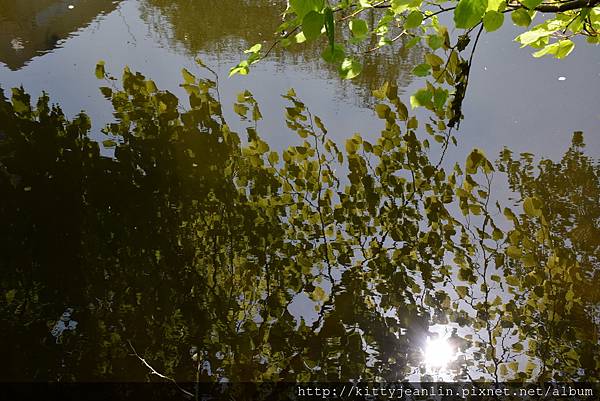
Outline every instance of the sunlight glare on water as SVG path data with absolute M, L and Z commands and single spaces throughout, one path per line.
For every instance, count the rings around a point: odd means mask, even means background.
M 428 337 L 424 352 L 424 362 L 427 368 L 433 370 L 438 370 L 445 369 L 456 357 L 456 352 L 455 350 L 445 337 L 440 337 L 433 339 Z

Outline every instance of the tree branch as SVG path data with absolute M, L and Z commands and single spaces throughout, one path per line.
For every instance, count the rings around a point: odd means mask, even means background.
M 596 6 L 600 4 L 600 0 L 574 0 L 565 2 L 557 3 L 543 3 L 533 9 L 536 11 L 551 13 L 555 13 L 579 9 L 584 8 L 591 8 Z M 511 7 L 518 8 L 526 8 L 525 6 L 519 3 L 520 4 L 511 5 Z
M 167 380 L 171 382 L 182 392 L 187 395 L 191 397 L 195 396 L 181 387 L 179 385 L 175 380 L 158 372 L 143 358 L 139 355 L 135 349 L 130 341 L 128 339 L 128 343 L 135 356 L 150 370 L 150 373 L 159 377 Z

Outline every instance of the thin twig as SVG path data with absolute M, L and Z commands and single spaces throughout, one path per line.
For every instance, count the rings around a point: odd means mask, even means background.
M 288 32 L 284 35 L 273 42 L 264 55 L 261 56 L 259 60 L 265 59 L 267 57 L 277 44 L 278 44 L 284 39 L 288 38 L 300 28 L 300 25 L 299 25 L 295 27 L 295 28 Z
M 150 373 L 167 380 L 171 382 L 181 391 L 185 394 L 191 397 L 194 397 L 194 395 L 181 387 L 175 380 L 162 374 L 155 369 L 143 358 L 139 355 L 135 349 L 130 341 L 128 339 L 128 343 L 134 354 L 149 370 L 150 368 Z

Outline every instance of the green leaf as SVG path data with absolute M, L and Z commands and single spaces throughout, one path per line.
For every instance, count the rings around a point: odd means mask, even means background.
M 311 297 L 314 301 L 321 302 L 325 301 L 327 299 L 327 295 L 325 291 L 320 287 L 315 287 L 314 291 L 312 292 Z
M 413 10 L 406 18 L 404 26 L 405 29 L 417 28 L 416 27 L 420 26 L 423 20 L 423 15 L 420 11 L 416 10 Z
M 433 101 L 435 109 L 441 110 L 442 108 L 445 104 L 449 94 L 448 90 L 441 88 L 436 88 L 434 92 L 434 101 Z
M 332 48 L 328 46 L 322 53 L 321 56 L 326 62 L 331 63 L 337 64 L 342 63 L 345 57 L 345 52 L 343 47 L 339 44 L 335 44 L 332 50 Z
M 398 100 L 395 104 L 396 109 L 398 113 L 398 116 L 401 121 L 407 121 L 408 119 L 409 113 L 408 115 L 408 110 L 405 104 L 398 99 Z
M 473 27 L 479 23 L 487 8 L 488 0 L 460 0 L 454 12 L 454 20 L 457 28 L 461 28 L 468 29 Z
M 349 154 L 355 154 L 358 148 L 358 145 L 351 139 L 347 139 L 345 143 L 346 151 Z
M 108 99 L 110 99 L 112 96 L 113 92 L 111 88 L 107 87 L 101 87 L 99 88 L 104 97 L 105 97 Z
M 259 43 L 252 46 L 252 47 L 244 51 L 244 53 L 248 54 L 251 53 L 259 53 L 262 48 L 262 44 Z
M 324 1 L 322 0 L 289 0 L 289 5 L 299 19 L 302 20 L 306 14 L 307 14 L 311 11 L 315 11 L 319 12 L 323 9 Z
M 531 17 L 527 11 L 527 10 L 521 8 L 521 9 L 516 10 L 511 14 L 511 18 L 515 25 L 519 26 L 523 26 L 526 27 L 530 25 L 531 21 Z
M 542 204 L 540 200 L 534 197 L 527 197 L 524 201 L 523 206 L 524 212 L 528 215 L 532 217 L 541 217 L 542 215 L 542 209 L 541 211 Z
M 390 107 L 384 104 L 376 104 L 375 106 L 375 110 L 379 118 L 383 119 L 386 118 L 390 111 Z
M 384 99 L 388 90 L 389 86 L 389 82 L 385 82 L 379 89 L 373 90 L 373 94 L 376 98 L 380 99 Z
M 504 14 L 493 10 L 491 10 L 486 12 L 483 18 L 483 25 L 487 32 L 492 32 L 497 30 L 503 25 L 504 19 Z
M 303 19 L 302 26 L 302 30 L 305 36 L 308 41 L 312 40 L 320 36 L 324 23 L 324 15 L 315 11 L 311 11 L 307 13 Z
M 486 157 L 484 153 L 481 149 L 475 148 L 470 153 L 466 160 L 465 169 L 468 174 L 476 174 L 479 166 L 485 167 L 489 162 Z
M 518 36 L 515 40 L 522 44 L 522 47 L 536 42 L 542 38 L 551 35 L 554 31 L 549 31 L 545 29 L 535 29 L 525 32 Z
M 392 0 L 391 5 L 391 9 L 394 14 L 399 14 L 408 9 L 413 1 L 414 0 Z
M 301 31 L 293 37 L 293 41 L 298 44 L 303 43 L 307 41 L 307 39 L 303 31 Z
M 499 10 L 502 4 L 504 9 L 506 5 L 505 0 L 488 0 L 488 3 L 486 11 L 491 11 L 489 10 L 497 11 L 501 11 L 503 10 Z
M 420 89 L 412 96 L 410 98 L 411 107 L 414 109 L 414 108 L 422 106 L 427 106 L 431 104 L 431 99 L 433 95 L 432 92 L 426 89 Z
M 427 63 L 431 65 L 432 67 L 436 67 L 441 66 L 444 62 L 442 58 L 432 53 L 429 53 L 425 55 L 425 59 Z
M 513 245 L 512 245 L 507 248 L 506 252 L 508 256 L 515 259 L 519 259 L 522 255 L 522 253 L 521 249 Z
M 158 89 L 154 81 L 150 80 L 146 80 L 145 83 L 146 88 L 149 93 L 154 93 L 158 92 Z
M 565 295 L 565 298 L 567 302 L 573 301 L 575 295 L 572 289 L 569 289 Z
M 262 119 L 262 115 L 258 106 L 258 104 L 254 104 L 252 115 L 252 120 L 254 121 L 258 121 Z
M 538 6 L 544 1 L 542 0 L 520 0 L 520 3 L 524 5 L 527 9 L 531 10 L 536 9 L 534 8 Z
M 409 49 L 415 46 L 420 43 L 421 39 L 419 36 L 414 36 L 416 37 L 411 38 L 404 46 L 405 49 Z
M 416 117 L 414 116 L 412 116 L 407 122 L 407 128 L 410 129 L 417 129 L 418 127 L 418 121 Z M 409 119 L 408 118 L 408 117 L 404 119 L 405 120 Z
M 468 288 L 465 286 L 456 286 L 455 288 L 458 295 L 461 299 L 466 297 L 468 293 Z
M 238 74 L 243 75 L 247 75 L 249 71 L 249 68 L 246 66 L 238 65 L 238 66 L 231 68 L 229 73 L 229 77 L 231 77 L 234 75 Z
M 444 38 L 442 36 L 436 35 L 429 35 L 427 38 L 427 43 L 430 48 L 435 51 L 436 50 L 443 46 L 444 42 Z
M 195 84 L 196 80 L 196 77 L 192 74 L 185 68 L 184 67 L 181 71 L 183 77 L 186 84 Z
M 246 115 L 249 109 L 248 108 L 248 107 L 243 104 L 239 103 L 234 103 L 233 108 L 235 113 L 241 116 L 242 117 L 246 117 Z
M 16 289 L 12 289 L 8 291 L 7 291 L 5 295 L 6 300 L 7 304 L 11 304 L 13 301 L 16 295 Z
M 352 33 L 353 37 L 359 40 L 365 39 L 367 35 L 369 31 L 369 30 L 367 22 L 361 19 L 356 19 L 349 22 L 349 26 Z
M 536 265 L 536 262 L 535 255 L 530 253 L 528 254 L 527 254 L 522 257 L 522 261 L 525 267 L 532 267 Z
M 95 69 L 95 74 L 97 79 L 103 79 L 105 76 L 105 62 L 102 60 L 98 62 Z
M 352 58 L 347 58 L 343 60 L 340 69 L 340 75 L 345 79 L 352 79 L 359 75 L 362 70 L 362 66 L 359 62 Z
M 270 152 L 268 159 L 271 164 L 276 165 L 279 161 L 279 154 L 276 152 Z
M 412 71 L 413 74 L 417 76 L 422 77 L 426 76 L 430 74 L 431 67 L 432 66 L 426 63 L 422 63 L 415 67 Z
M 555 55 L 557 59 L 561 59 L 567 56 L 571 53 L 575 46 L 574 42 L 568 39 L 567 39 L 559 41 L 558 44 L 558 49 Z
M 575 44 L 570 39 L 566 39 L 546 46 L 542 49 L 532 54 L 535 58 L 550 54 L 555 56 L 556 58 L 561 59 L 567 56 L 571 53 L 574 48 Z

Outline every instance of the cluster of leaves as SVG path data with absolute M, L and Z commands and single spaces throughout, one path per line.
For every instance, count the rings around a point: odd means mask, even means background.
M 406 34 L 413 39 L 409 45 L 424 44 L 433 51 L 456 49 L 461 52 L 466 47 L 465 43 L 473 29 L 480 27 L 488 32 L 496 31 L 504 24 L 504 14 L 510 13 L 513 24 L 528 28 L 538 12 L 550 14 L 542 23 L 516 38 L 521 44 L 541 49 L 535 56 L 551 54 L 559 58 L 568 55 L 574 45 L 570 38 L 577 35 L 587 36 L 588 42 L 597 44 L 600 39 L 600 6 L 597 0 L 546 1 L 542 0 L 507 1 L 501 0 L 421 1 L 417 0 L 341 0 L 335 3 L 323 0 L 291 0 L 285 14 L 286 20 L 276 31 L 284 36 L 277 43 L 284 47 L 297 43 L 315 40 L 322 36 L 326 37 L 327 43 L 322 55 L 325 61 L 339 64 L 342 76 L 350 79 L 360 73 L 360 64 L 352 55 L 348 45 L 356 45 L 373 35 L 378 37 L 378 48 L 390 45 Z M 458 37 L 455 45 L 451 45 L 447 26 L 440 24 L 437 16 L 447 12 L 453 13 L 454 27 L 466 30 L 465 34 Z M 373 9 L 381 10 L 378 20 L 371 27 L 360 15 Z M 253 58 L 243 65 L 247 67 L 258 60 L 259 49 L 254 47 Z M 347 35 L 336 36 L 337 25 L 348 31 Z M 231 73 L 239 73 L 239 69 L 234 68 Z
M 14 89 L 12 100 L 0 99 L 0 185 L 3 195 L 0 216 L 5 228 L 0 237 L 3 298 L 0 311 L 6 323 L 4 344 L 13 343 L 9 378 L 47 380 L 140 380 L 150 373 L 130 352 L 129 342 L 155 369 L 178 380 L 285 381 L 396 381 L 426 373 L 420 352 L 433 324 L 454 326 L 453 339 L 464 355 L 455 365 L 457 377 L 530 380 L 534 378 L 597 378 L 600 362 L 597 337 L 599 176 L 597 163 L 583 155 L 580 136 L 560 163 L 543 161 L 536 176 L 529 154 L 516 162 L 507 150 L 496 168 L 506 173 L 525 210 L 519 215 L 506 209 L 512 229 L 504 229 L 489 205 L 494 166 L 479 149 L 472 151 L 465 163 L 449 173 L 430 157 L 428 138 L 418 138 L 419 122 L 399 98 L 395 85 L 387 84 L 377 91 L 376 113 L 386 124 L 380 136 L 371 143 L 357 134 L 346 140 L 344 151 L 328 138 L 325 126 L 291 90 L 287 95 L 286 122 L 299 142 L 277 153 L 258 135 L 259 106 L 249 92 L 241 92 L 233 109 L 249 124 L 244 141 L 224 122 L 215 83 L 183 70 L 183 87 L 189 95 L 189 107 L 139 73 L 125 69 L 120 89 L 99 63 L 96 73 L 109 84 L 100 90 L 114 106 L 116 122 L 104 128 L 115 157 L 101 157 L 98 145 L 89 139 L 90 122 L 83 114 L 70 122 L 44 95 L 33 108 L 24 90 Z M 81 324 L 58 346 L 47 332 L 66 305 L 75 309 Z M 420 127 L 435 137 L 443 118 Z M 303 312 L 291 312 L 300 302 Z
M 340 0 L 336 2 L 323 0 L 291 0 L 284 15 L 285 20 L 275 33 L 279 36 L 267 51 L 263 53 L 261 44 L 257 44 L 247 51 L 251 56 L 231 69 L 231 74 L 248 74 L 251 65 L 266 57 L 274 46 L 288 47 L 294 44 L 322 40 L 323 44 L 322 59 L 337 66 L 341 77 L 352 80 L 362 72 L 361 60 L 365 53 L 375 52 L 404 38 L 410 39 L 403 43 L 405 47 L 422 46 L 427 49 L 421 62 L 413 70 L 414 76 L 427 77 L 426 86 L 415 93 L 410 101 L 413 107 L 423 106 L 431 110 L 446 113 L 450 128 L 458 123 L 461 117 L 461 107 L 467 84 L 469 71 L 476 46 L 482 31 L 491 32 L 498 30 L 504 24 L 505 14 L 510 13 L 513 24 L 528 29 L 538 13 L 544 13 L 543 22 L 530 28 L 515 39 L 524 47 L 528 46 L 537 49 L 533 56 L 554 55 L 557 59 L 567 56 L 574 48 L 573 36 L 586 36 L 589 43 L 598 44 L 600 40 L 600 2 L 596 0 L 572 0 L 568 1 L 550 0 L 437 0 L 433 1 L 411 0 Z M 440 22 L 439 16 L 446 13 L 452 13 L 454 26 L 447 26 Z M 377 18 L 369 23 L 363 14 L 377 12 Z M 364 42 L 373 42 L 377 45 L 366 50 L 358 46 Z M 460 28 L 462 33 L 453 37 L 448 33 Z M 470 56 L 463 58 L 463 52 L 470 48 Z M 469 48 L 473 33 L 476 32 L 475 40 Z
M 514 303 L 518 308 L 519 323 L 522 329 L 519 340 L 524 341 L 527 334 L 533 337 L 527 340 L 526 356 L 537 359 L 537 374 L 540 380 L 576 380 L 583 372 L 590 377 L 598 376 L 599 331 L 598 333 L 600 294 L 599 286 L 600 270 L 600 245 L 598 228 L 600 221 L 600 185 L 600 169 L 596 161 L 585 155 L 582 132 L 575 132 L 571 146 L 560 162 L 545 160 L 539 161 L 537 175 L 531 154 L 522 154 L 519 160 L 515 160 L 509 150 L 504 151 L 498 164 L 501 171 L 507 173 L 511 189 L 520 195 L 524 212 L 519 216 L 505 212 L 515 227 L 507 233 L 504 263 L 514 282 Z
M 22 90 L 16 90 L 11 102 L 3 100 L 2 162 L 3 221 L 8 229 L 3 233 L 2 286 L 7 296 L 2 305 L 2 316 L 15 316 L 5 331 L 6 343 L 25 337 L 11 350 L 11 359 L 23 360 L 8 377 L 53 380 L 142 379 L 148 372 L 129 353 L 128 340 L 156 369 L 183 380 L 226 378 L 239 381 L 290 380 L 339 380 L 345 377 L 399 379 L 406 373 L 397 366 L 418 366 L 420 345 L 427 332 L 428 314 L 413 299 L 423 291 L 418 283 L 430 283 L 435 271 L 432 259 L 441 264 L 442 250 L 427 241 L 447 234 L 441 220 L 448 218 L 440 204 L 424 196 L 443 185 L 412 132 L 402 135 L 390 116 L 389 137 L 372 146 L 356 137 L 348 145 L 352 185 L 342 190 L 334 166 L 346 157 L 328 137 L 320 119 L 313 117 L 292 92 L 287 95 L 290 105 L 286 113 L 289 125 L 304 142 L 278 155 L 257 135 L 254 122 L 261 114 L 250 93 L 241 93 L 235 111 L 251 114 L 246 145 L 224 124 L 212 81 L 200 80 L 184 69 L 184 86 L 190 97 L 187 111 L 171 93 L 158 90 L 151 80 L 125 69 L 120 90 L 109 76 L 101 91 L 113 104 L 117 122 L 107 125 L 105 147 L 114 147 L 114 159 L 100 156 L 98 145 L 88 138 L 89 120 L 83 115 L 70 123 L 57 106 L 49 109 L 47 96 L 34 108 Z M 384 201 L 377 179 L 360 178 L 368 165 L 358 152 L 362 147 L 383 156 L 418 182 L 400 205 L 393 205 L 390 192 Z M 57 347 L 47 331 L 66 304 L 75 309 L 81 326 Z M 311 323 L 290 313 L 290 303 L 303 298 L 307 307 L 314 306 L 317 319 Z M 433 233 L 421 227 L 426 209 L 437 229 Z M 410 187 L 410 179 L 397 177 L 397 192 Z M 397 338 L 402 327 L 415 327 L 414 336 Z M 197 347 L 196 364 L 186 355 L 191 343 Z M 391 233 L 382 239 L 375 222 Z M 96 69 L 98 77 L 107 76 L 102 63 Z M 397 228 L 388 219 L 406 220 Z M 393 150 L 397 142 L 405 143 L 400 151 Z M 414 242 L 415 250 L 400 245 Z M 394 240 L 382 250 L 387 237 Z
M 455 189 L 460 208 L 465 218 L 462 240 L 466 245 L 466 258 L 454 258 L 458 270 L 455 280 L 446 287 L 454 295 L 449 320 L 459 324 L 456 340 L 465 357 L 457 362 L 458 378 L 491 379 L 497 382 L 512 380 L 565 381 L 596 377 L 599 369 L 598 314 L 598 283 L 600 268 L 597 257 L 600 244 L 597 239 L 600 187 L 598 163 L 583 153 L 583 139 L 581 133 L 575 133 L 571 147 L 560 162 L 541 160 L 536 174 L 533 154 L 523 153 L 518 161 L 507 148 L 503 151 L 496 168 L 507 176 L 511 190 L 518 194 L 517 203 L 523 212 L 518 213 L 507 207 L 502 208 L 498 202 L 492 206 L 492 179 L 496 170 L 477 149 L 468 156 L 465 172 L 456 170 L 457 176 L 462 176 L 462 185 Z M 504 215 L 506 219 L 499 222 L 497 215 Z M 507 220 L 512 227 L 502 229 Z

